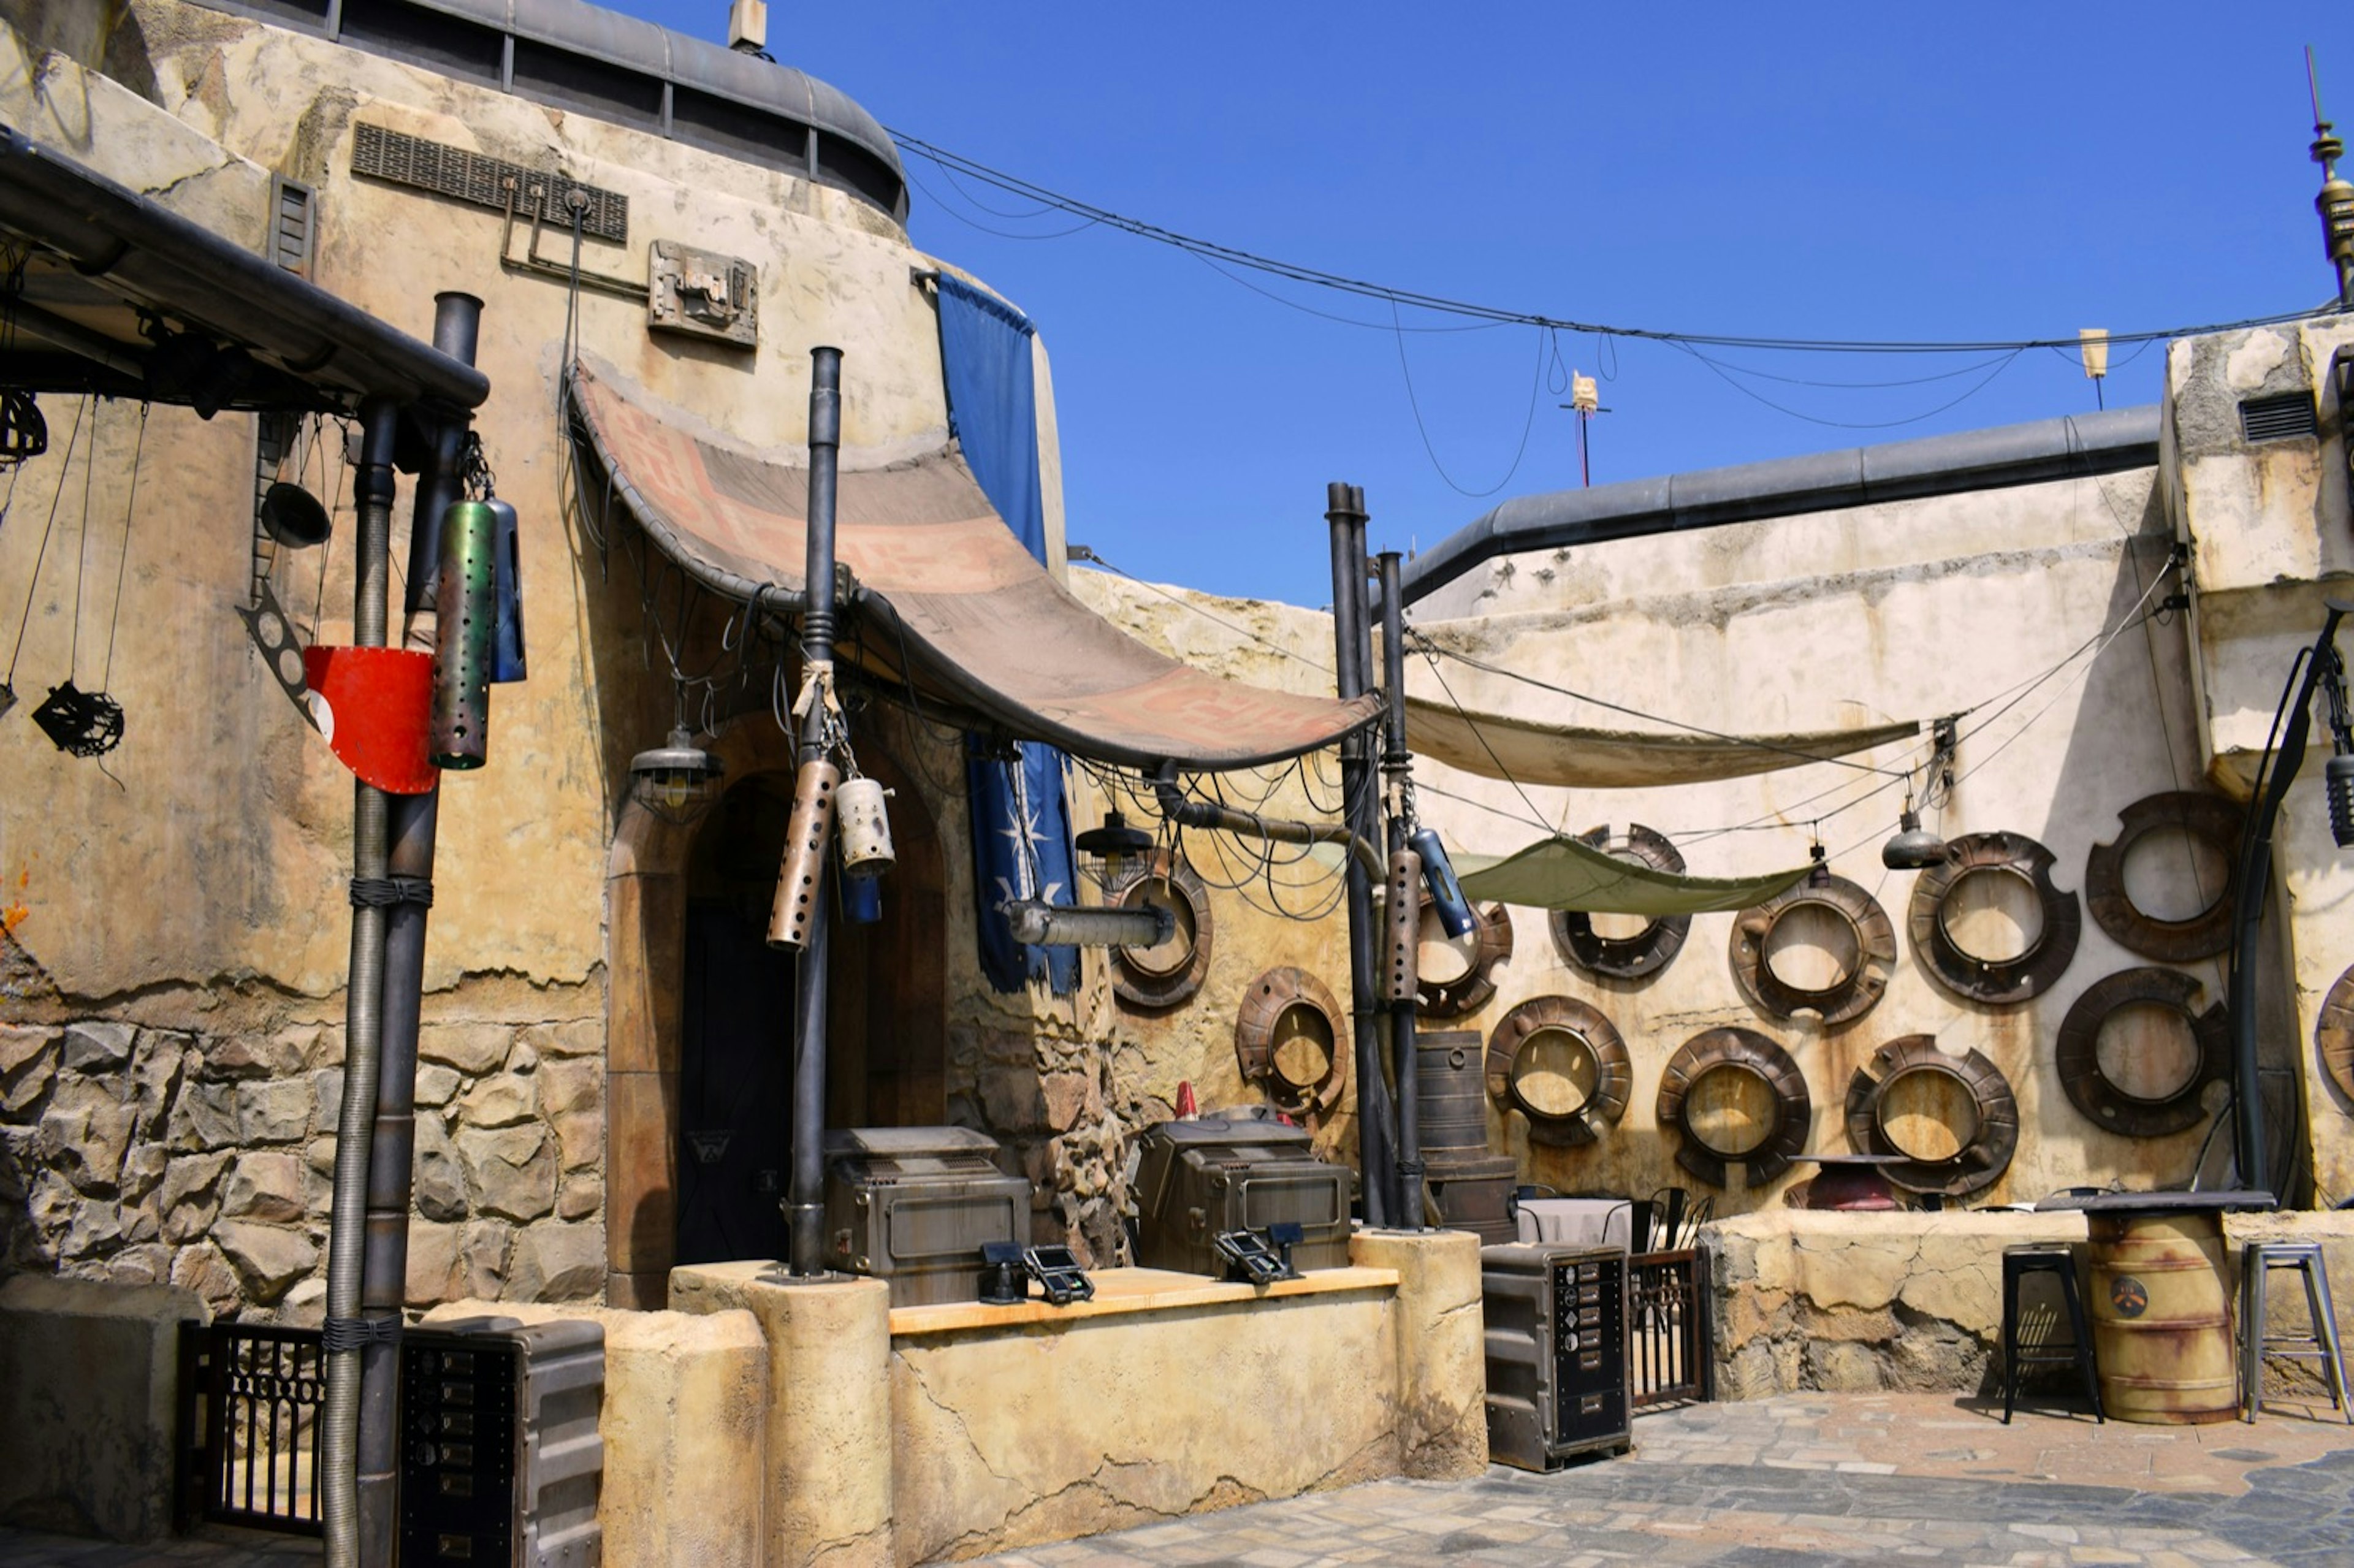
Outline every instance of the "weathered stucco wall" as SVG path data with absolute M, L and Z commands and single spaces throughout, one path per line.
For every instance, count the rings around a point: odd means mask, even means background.
M 501 215 L 350 174 L 353 127 L 362 122 L 565 173 L 630 197 L 629 244 L 588 243 L 585 267 L 639 274 L 657 237 L 747 257 L 760 265 L 760 348 L 744 355 L 647 332 L 643 305 L 588 291 L 578 301 L 579 343 L 651 391 L 753 441 L 790 449 L 803 440 L 811 345 L 843 348 L 846 461 L 881 461 L 946 439 L 936 317 L 910 271 L 937 268 L 889 217 L 834 189 L 307 37 L 171 0 L 107 9 L 27 1 L 0 25 L 0 113 L 28 134 L 247 244 L 261 241 L 273 173 L 314 187 L 314 281 L 415 335 L 429 334 L 436 291 L 468 291 L 486 302 L 479 360 L 494 390 L 476 420 L 502 493 L 520 510 L 532 679 L 494 694 L 490 767 L 445 789 L 429 938 L 412 1296 L 576 1296 L 606 1234 L 601 1178 L 610 1158 L 654 1174 L 632 1200 L 670 1204 L 675 1103 L 610 1150 L 604 1024 L 609 880 L 628 760 L 672 723 L 671 680 L 647 642 L 650 587 L 632 538 L 599 538 L 572 507 L 556 406 L 568 290 L 501 266 Z M 127 740 L 99 767 L 58 754 L 19 714 L 0 730 L 0 762 L 17 783 L 0 802 L 7 1052 L 0 1191 L 11 1266 L 191 1281 L 221 1308 L 303 1310 L 314 1298 L 347 955 L 350 779 L 283 703 L 230 609 L 248 597 L 255 421 L 99 404 L 69 450 L 75 405 L 52 397 L 53 453 L 14 475 L 20 520 L 58 500 L 57 535 L 34 582 L 36 529 L 10 528 L 0 552 L 0 599 L 32 605 L 17 687 L 32 696 L 68 675 L 123 703 Z M 957 1116 L 1010 1129 L 1054 1193 L 1116 1183 L 1119 1154 L 1097 1108 L 1084 1129 L 1060 1112 L 1061 1166 L 1042 1152 L 1041 1074 L 1097 1072 L 1068 1002 L 986 994 L 973 953 L 969 846 L 956 743 L 911 725 L 869 726 L 867 740 L 899 750 L 943 836 L 949 885 L 935 961 L 949 993 Z M 330 421 L 300 471 L 335 514 L 328 548 L 281 556 L 272 586 L 312 641 L 349 641 L 353 518 L 343 430 Z M 1060 467 L 1044 347 L 1037 348 L 1049 537 L 1060 539 Z M 701 711 L 728 732 L 773 727 L 764 679 Z M 674 1012 L 680 976 L 673 967 L 622 979 Z M 391 550 L 405 564 L 412 482 L 402 479 Z M 86 1022 L 126 1048 L 74 1046 L 59 1029 Z M 706 613 L 681 657 L 716 647 L 718 616 Z M 228 1111 L 197 1128 L 181 1100 Z M 158 1176 L 166 1154 L 195 1175 Z
M 2173 344 L 2167 366 L 2171 516 L 2196 561 L 2197 588 L 2191 610 L 2200 655 L 2197 737 L 2206 768 L 2224 789 L 2245 795 L 2296 653 L 2312 642 L 2323 620 L 2323 598 L 2354 599 L 2354 505 L 2349 505 L 2346 411 L 2328 369 L 2335 355 L 2354 343 L 2354 326 L 2320 319 Z M 2338 849 L 2330 834 L 2321 774 L 2329 736 L 2317 714 L 2312 752 L 2285 800 L 2275 836 L 2274 897 L 2268 910 L 2267 958 L 2279 957 L 2284 973 L 2268 976 L 2264 1033 L 2296 1089 L 2274 1113 L 2295 1103 L 2307 1126 L 2301 1153 L 2319 1199 L 2329 1203 L 2354 1194 L 2354 1102 L 2321 1062 L 2316 1030 L 2332 986 L 2354 969 L 2354 854 Z M 2243 399 L 2287 396 L 2314 401 L 2318 435 L 2250 443 L 2239 413 Z
M 2165 595 L 2155 585 L 2172 541 L 2150 470 L 1506 558 L 1416 609 L 1409 620 L 1442 645 L 1546 684 L 1732 734 L 1837 727 L 1965 711 L 1954 790 L 1926 823 L 1946 836 L 2000 829 L 2029 834 L 2053 852 L 2057 887 L 2082 899 L 2087 851 L 2118 833 L 2117 811 L 2148 793 L 2200 784 L 2184 628 L 2172 614 L 2131 627 L 2096 657 L 2069 658 Z M 1680 843 L 1695 874 L 1735 874 L 1801 864 L 1817 819 L 1834 870 L 1872 892 L 1898 930 L 1898 953 L 1887 991 L 1872 1011 L 1840 1027 L 1769 1016 L 1743 998 L 1727 957 L 1734 916 L 1698 916 L 1679 958 L 1642 982 L 1602 979 L 1575 967 L 1558 950 L 1543 911 L 1511 910 L 1514 941 L 1491 1000 L 1468 1015 L 1423 1026 L 1492 1033 L 1511 1009 L 1539 996 L 1565 995 L 1600 1008 L 1627 1039 L 1634 1086 L 1622 1119 L 1584 1149 L 1532 1143 L 1524 1118 L 1489 1102 L 1490 1146 L 1516 1155 L 1524 1178 L 1564 1190 L 1643 1194 L 1666 1184 L 1707 1188 L 1676 1161 L 1679 1135 L 1660 1132 L 1654 1115 L 1663 1065 L 1702 1030 L 1736 1024 L 1771 1036 L 1799 1062 L 1813 1105 L 1808 1151 L 1845 1152 L 1844 1100 L 1850 1076 L 1887 1040 L 1928 1032 L 1950 1053 L 1981 1050 L 2010 1081 L 2024 1128 L 2007 1176 L 1971 1201 L 2003 1201 L 2089 1181 L 2172 1182 L 2188 1179 L 2204 1126 L 2160 1139 L 2121 1139 L 2094 1125 L 2065 1098 L 2053 1063 L 2053 1039 L 2071 1004 L 2098 978 L 2149 962 L 2114 943 L 2086 914 L 2073 960 L 2053 988 L 2028 1003 L 1995 1008 L 1958 999 L 1928 978 L 1904 931 L 1914 875 L 1878 863 L 1903 799 L 1894 775 L 1819 764 L 1740 780 L 1655 790 L 1521 789 L 1418 759 L 1421 814 L 1458 851 L 1505 853 L 1552 830 L 1645 822 Z M 1080 589 L 1129 627 L 1184 656 L 1273 683 L 1329 682 L 1330 620 L 1079 573 Z M 1433 702 L 1605 728 L 1643 727 L 1638 720 L 1453 661 L 1408 660 L 1409 690 Z M 1128 1021 L 1152 1058 L 1199 1061 L 1231 1039 L 1235 998 L 1213 983 L 1180 1015 Z M 2199 905 L 2191 861 L 2176 844 L 2134 866 L 2141 895 Z M 1241 937 L 1238 971 L 1287 929 L 1229 895 L 1214 895 L 1221 941 Z M 1761 1191 L 1717 1192 L 1719 1211 L 1756 1209 L 1813 1173 L 1799 1164 Z M 1927 757 L 1926 735 L 1854 760 L 1898 772 Z M 1345 1000 L 1347 968 L 1337 920 L 1319 973 Z M 2221 968 L 2203 960 L 2180 967 L 2220 1000 Z M 2008 905 L 1978 913 L 1992 936 L 2016 934 Z M 1426 943 L 1426 973 L 1460 959 Z

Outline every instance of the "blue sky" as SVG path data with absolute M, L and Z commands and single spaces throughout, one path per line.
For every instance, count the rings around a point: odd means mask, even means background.
M 1108 208 L 1256 252 L 1403 288 L 1562 318 L 1696 332 L 1815 338 L 2005 340 L 2205 323 L 2318 305 L 2335 290 L 2319 242 L 2302 46 L 2317 46 L 2326 107 L 2354 126 L 2354 30 L 2343 7 L 2318 5 L 949 5 L 906 0 L 893 5 L 772 6 L 770 52 L 848 91 L 886 125 Z M 1140 577 L 1317 606 L 1330 599 L 1321 508 L 1328 479 L 1364 485 L 1377 548 L 1432 544 L 1503 498 L 1579 482 L 1567 371 L 1607 372 L 1591 450 L 1596 483 L 2087 410 L 2094 397 L 2073 355 L 1792 355 L 1711 350 L 1723 369 L 1668 345 L 1546 336 L 1529 327 L 1430 332 L 1462 323 L 1373 302 L 1254 278 L 1272 300 L 1173 251 L 957 181 L 909 153 L 915 240 L 981 275 L 1034 315 L 1054 357 L 1071 536 Z M 2105 390 L 2110 407 L 2156 399 L 2163 351 L 2118 348 Z M 726 0 L 607 0 L 688 32 L 724 37 Z

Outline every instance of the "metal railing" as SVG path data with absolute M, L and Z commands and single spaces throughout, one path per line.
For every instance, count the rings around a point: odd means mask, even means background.
M 1629 1404 L 1636 1409 L 1678 1401 L 1710 1401 L 1713 1396 L 1710 1277 L 1707 1257 L 1694 1248 L 1634 1254 L 1630 1260 L 1628 1351 Z
M 179 1381 L 180 1489 L 179 1521 L 183 1529 L 199 1520 L 283 1533 L 320 1535 L 317 1450 L 324 1388 L 324 1360 L 320 1330 L 189 1321 L 182 1325 Z

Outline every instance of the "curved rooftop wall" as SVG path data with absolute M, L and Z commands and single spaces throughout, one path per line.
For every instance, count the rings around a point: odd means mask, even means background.
M 557 108 L 662 134 L 716 154 L 771 167 L 846 191 L 904 223 L 907 189 L 896 145 L 875 118 L 840 90 L 795 69 L 577 0 L 196 0 L 199 5 L 325 37 L 461 79 L 476 81 Z

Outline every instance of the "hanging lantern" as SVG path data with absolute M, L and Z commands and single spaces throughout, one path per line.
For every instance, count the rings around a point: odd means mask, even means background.
M 1074 841 L 1080 870 L 1108 895 L 1125 879 L 1131 862 L 1150 855 L 1155 844 L 1151 833 L 1128 825 L 1118 810 L 1108 810 L 1100 826 L 1079 832 Z
M 719 758 L 695 745 L 689 730 L 682 726 L 673 728 L 664 746 L 638 753 L 631 761 L 632 794 L 637 802 L 663 821 L 684 826 L 698 819 L 717 798 L 724 769 Z
M 850 880 L 873 879 L 891 871 L 896 860 L 885 801 L 891 792 L 875 780 L 863 776 L 847 779 L 838 789 L 837 807 L 843 868 Z
M 1900 832 L 1883 845 L 1882 855 L 1883 865 L 1892 870 L 1918 870 L 1942 863 L 1946 856 L 1946 844 L 1935 835 L 1922 827 L 1919 814 L 1908 800 L 1900 818 Z
M 1807 878 L 1807 885 L 1813 888 L 1822 888 L 1830 885 L 1834 879 L 1827 863 L 1827 851 L 1822 843 L 1818 840 L 1810 844 L 1809 854 L 1810 866 Z

